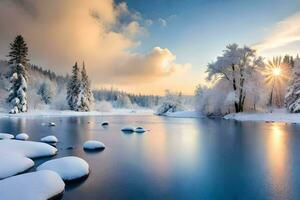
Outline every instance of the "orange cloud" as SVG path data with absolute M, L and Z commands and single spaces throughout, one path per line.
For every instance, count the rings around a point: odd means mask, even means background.
M 0 55 L 5 56 L 9 50 L 8 43 L 12 41 L 17 34 L 22 34 L 27 42 L 29 47 L 29 56 L 33 63 L 48 67 L 63 73 L 70 72 L 71 68 L 75 61 L 85 61 L 90 76 L 95 84 L 104 83 L 110 84 L 124 82 L 125 79 L 129 85 L 137 79 L 150 80 L 154 80 L 163 76 L 169 76 L 181 69 L 187 68 L 189 64 L 179 64 L 175 63 L 175 56 L 168 49 L 164 49 L 157 47 L 145 55 L 128 53 L 141 43 L 135 39 L 137 35 L 145 33 L 149 20 L 144 20 L 139 12 L 130 11 L 124 2 L 117 4 L 112 0 L 91 0 L 87 1 L 83 0 L 16 0 L 14 1 L 4 0 L 0 2 L 0 25 L 1 29 L 0 40 Z

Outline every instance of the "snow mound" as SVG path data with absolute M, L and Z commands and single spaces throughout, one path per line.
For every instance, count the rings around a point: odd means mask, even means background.
M 12 140 L 0 140 L 0 152 L 7 152 L 14 153 L 27 157 L 31 158 L 35 158 L 49 156 L 55 155 L 57 151 L 57 149 L 47 144 L 39 142 L 28 141 Z
M 101 150 L 105 149 L 105 145 L 101 142 L 94 140 L 88 140 L 90 141 L 86 141 L 83 145 L 83 148 L 86 150 Z
M 25 133 L 21 133 L 17 135 L 16 138 L 18 140 L 28 140 L 29 136 Z
M 30 159 L 23 156 L 15 153 L 1 152 L 0 157 L 0 164 L 1 162 L 0 169 L 0 179 L 2 179 L 21 173 L 27 170 L 33 166 L 34 164 L 34 162 Z M 1 197 L 1 193 L 0 195 Z
M 57 137 L 54 136 L 54 135 L 50 135 L 42 138 L 41 139 L 42 142 L 51 143 L 57 143 L 58 141 Z
M 100 124 L 103 126 L 108 126 L 109 124 L 109 122 L 108 121 L 104 121 Z
M 69 181 L 79 179 L 84 177 L 88 175 L 89 173 L 89 167 L 88 163 L 84 160 L 78 157 L 72 156 L 68 156 L 70 157 L 65 157 L 51 160 L 44 163 L 40 165 L 37 169 L 38 171 L 43 170 L 49 170 L 54 171 L 59 174 L 62 179 L 66 181 Z
M 146 130 L 142 127 L 137 127 L 136 129 L 135 127 L 135 132 L 138 133 L 144 133 L 145 131 Z
M 130 126 L 126 126 L 127 127 L 123 127 L 121 130 L 121 131 L 126 132 L 134 132 L 135 130 L 135 128 Z
M 65 185 L 63 181 L 57 173 L 52 171 L 46 170 L 41 171 L 23 174 L 11 177 L 0 181 L 0 199 L 7 200 L 20 200 L 18 199 L 27 200 L 42 200 L 51 199 L 58 196 L 64 192 Z
M 47 125 L 51 126 L 55 126 L 57 125 L 53 122 L 51 122 Z
M 0 140 L 5 139 L 12 139 L 15 137 L 11 134 L 3 133 L 0 133 Z

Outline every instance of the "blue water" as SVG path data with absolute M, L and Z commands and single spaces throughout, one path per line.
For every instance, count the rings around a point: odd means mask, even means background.
M 168 118 L 153 116 L 113 116 L 109 117 L 79 117 L 45 118 L 4 118 L 0 119 L 0 132 L 7 132 L 15 134 L 25 132 L 29 134 L 31 140 L 38 140 L 42 137 L 51 134 L 56 135 L 60 141 L 57 145 L 59 157 L 70 155 L 75 155 L 83 158 L 89 163 L 91 171 L 90 176 L 85 180 L 78 183 L 67 185 L 63 199 L 171 199 L 268 199 L 300 199 L 300 125 L 280 123 L 239 122 L 216 119 L 190 119 Z M 104 151 L 95 153 L 87 153 L 82 150 L 82 143 L 90 138 L 102 141 L 107 147 Z M 124 126 L 129 124 L 142 126 L 150 131 L 143 134 L 124 134 L 119 130 Z M 109 120 L 111 124 L 106 128 L 101 127 L 100 121 Z M 41 126 L 41 123 L 56 122 L 56 127 Z M 48 159 L 35 160 L 36 166 Z

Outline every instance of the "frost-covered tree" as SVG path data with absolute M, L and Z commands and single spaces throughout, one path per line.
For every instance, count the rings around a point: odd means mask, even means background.
M 80 111 L 86 111 L 84 112 L 90 111 L 90 109 L 93 99 L 93 94 L 92 94 L 90 81 L 86 72 L 85 65 L 83 62 L 83 67 L 81 71 L 81 80 L 80 84 L 79 93 L 77 104 L 77 110 Z
M 289 84 L 285 98 L 285 106 L 290 112 L 295 113 L 299 113 L 300 111 L 300 59 L 298 58 L 297 57 L 294 61 L 294 65 L 292 78 Z
M 10 69 L 8 75 L 10 83 L 9 95 L 7 99 L 8 102 L 11 103 L 13 108 L 10 112 L 13 113 L 25 112 L 28 110 L 27 99 L 27 70 L 26 68 L 28 59 L 27 58 L 28 52 L 28 48 L 22 36 L 18 35 L 15 39 L 13 43 L 10 44 L 10 51 L 8 56 L 9 58 Z
M 38 90 L 37 94 L 40 95 L 42 101 L 46 104 L 50 104 L 52 101 L 52 100 L 54 93 L 52 86 L 51 88 L 51 83 L 49 81 L 45 81 L 45 83 L 44 81 Z
M 70 108 L 72 110 L 78 111 L 78 105 L 77 107 L 79 96 L 81 83 L 79 82 L 81 81 L 79 71 L 79 67 L 78 69 L 77 61 L 73 67 L 72 72 L 72 73 L 71 77 L 68 83 L 67 90 L 67 101 Z
M 244 106 L 247 93 L 245 87 L 247 80 L 252 75 L 253 71 L 259 68 L 263 68 L 264 66 L 263 60 L 261 57 L 257 57 L 254 50 L 246 46 L 240 47 L 236 44 L 232 44 L 227 46 L 223 53 L 223 55 L 218 57 L 216 61 L 209 64 L 207 68 L 208 76 L 208 80 L 218 80 L 223 79 L 229 82 L 231 86 L 234 93 L 234 104 L 235 112 L 241 112 L 244 110 Z

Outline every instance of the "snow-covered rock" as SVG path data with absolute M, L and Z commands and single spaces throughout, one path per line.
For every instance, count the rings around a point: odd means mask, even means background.
M 83 145 L 83 148 L 86 150 L 101 150 L 105 149 L 105 146 L 102 142 L 94 140 L 88 140 L 90 141 L 86 141 Z
M 42 138 L 41 139 L 42 142 L 51 143 L 57 143 L 58 141 L 57 137 L 54 136 L 54 135 L 50 135 Z
M 2 179 L 21 173 L 27 170 L 33 166 L 34 164 L 34 162 L 30 159 L 25 157 L 25 156 L 15 153 L 3 152 L 1 150 L 0 159 L 0 179 Z M 1 193 L 0 195 L 1 197 Z
M 27 173 L 11 177 L 0 181 L 0 199 L 7 200 L 44 200 L 51 199 L 58 196 L 64 192 L 65 185 L 63 181 L 57 173 L 52 171 L 47 170 L 43 170 L 37 172 Z
M 145 131 L 146 130 L 142 127 L 137 127 L 136 129 L 135 127 L 135 132 L 138 133 L 144 133 Z
M 40 165 L 37 169 L 38 171 L 43 170 L 50 170 L 54 171 L 59 174 L 62 179 L 66 181 L 69 181 L 79 179 L 88 175 L 89 173 L 89 167 L 88 163 L 84 160 L 78 157 L 72 156 L 68 156 L 70 157 L 65 157 L 51 160 L 44 163 Z
M 13 139 L 14 137 L 14 135 L 6 133 L 0 133 L 0 140 L 5 139 Z
M 49 156 L 55 155 L 57 151 L 57 149 L 47 144 L 39 142 L 28 141 L 12 140 L 0 140 L 0 152 L 6 152 L 19 154 L 29 158 L 35 158 Z
M 108 126 L 109 124 L 109 122 L 108 121 L 104 121 L 100 124 L 103 126 Z
M 50 121 L 49 126 L 55 126 L 57 125 L 53 122 L 51 122 Z
M 21 134 L 16 135 L 16 139 L 19 140 L 28 140 L 29 137 L 28 134 L 24 133 L 19 133 Z
M 134 132 L 135 130 L 135 128 L 131 126 L 125 126 L 127 127 L 123 127 L 121 130 L 121 131 L 126 132 Z

